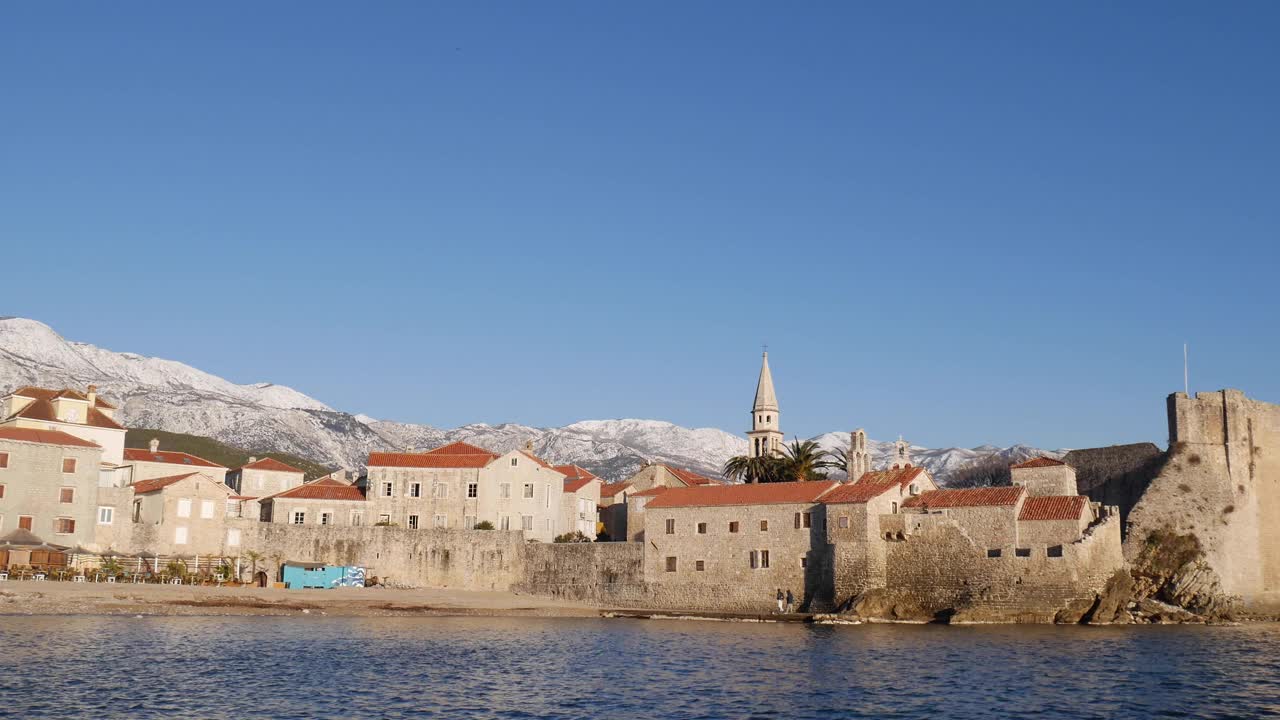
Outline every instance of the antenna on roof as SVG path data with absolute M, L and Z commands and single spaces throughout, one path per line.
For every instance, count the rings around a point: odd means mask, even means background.
M 1189 398 L 1189 381 L 1188 358 L 1188 345 L 1184 342 L 1184 392 Z

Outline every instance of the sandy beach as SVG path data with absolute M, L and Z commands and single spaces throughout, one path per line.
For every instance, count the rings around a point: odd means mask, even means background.
M 231 587 L 17 581 L 0 582 L 0 616 L 93 614 L 98 615 L 279 616 L 490 616 L 598 617 L 602 611 L 599 607 L 500 592 L 466 591 L 443 588 L 418 589 L 366 588 L 340 588 L 328 590 L 292 590 L 250 587 Z

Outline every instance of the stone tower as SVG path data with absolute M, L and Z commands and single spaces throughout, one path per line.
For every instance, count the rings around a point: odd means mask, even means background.
M 905 468 L 912 467 L 912 463 L 910 455 L 910 444 L 900 436 L 895 445 L 893 459 L 890 464 L 891 469 Z
M 779 428 L 779 411 L 766 351 L 764 354 L 752 411 L 752 430 L 747 433 L 750 445 L 749 457 L 768 457 L 780 452 L 784 437 Z
M 867 440 L 865 431 L 860 428 L 851 432 L 850 446 L 846 454 L 846 468 L 849 482 L 857 482 L 863 475 L 871 470 L 870 456 L 867 450 Z

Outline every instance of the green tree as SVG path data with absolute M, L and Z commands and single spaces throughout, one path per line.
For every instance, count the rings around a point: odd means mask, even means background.
M 756 457 L 742 456 L 735 456 L 728 459 L 722 469 L 722 474 L 729 479 L 750 483 L 774 482 L 778 480 L 777 459 L 763 456 Z
M 775 471 L 779 481 L 803 481 L 826 480 L 825 470 L 830 466 L 829 456 L 815 441 L 794 439 L 792 443 L 783 447 L 781 456 L 775 459 Z

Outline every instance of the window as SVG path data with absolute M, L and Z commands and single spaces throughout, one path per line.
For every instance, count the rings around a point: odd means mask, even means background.
M 98 509 L 98 519 L 97 521 L 99 525 L 113 525 L 114 508 L 107 506 L 100 506 Z
M 1000 558 L 1002 555 L 1002 549 L 987 549 L 987 558 Z
M 391 523 L 391 518 L 390 514 L 379 514 L 379 524 L 383 524 L 388 525 Z
M 677 572 L 677 558 L 673 556 L 669 556 L 665 558 L 665 572 Z
M 350 522 L 351 526 L 362 526 L 362 511 L 352 511 L 350 514 Z
M 500 530 L 510 530 L 510 516 L 502 516 L 500 519 Z
M 419 516 L 415 514 L 409 514 L 407 520 L 407 525 L 409 529 L 418 529 L 419 525 Z
M 142 504 L 140 500 L 133 502 L 132 513 L 132 522 L 136 523 L 140 522 L 140 518 L 141 514 Z
M 77 462 L 75 458 L 64 458 L 62 461 L 62 472 L 66 474 L 72 474 L 76 472 L 76 464 Z
M 447 520 L 447 515 L 435 515 L 433 519 L 433 526 L 436 528 L 447 528 L 448 525 Z
M 306 515 L 305 511 L 299 510 L 294 510 L 292 518 L 292 524 L 299 525 L 305 524 L 305 517 Z
M 476 516 L 464 516 L 464 529 L 472 530 L 476 524 Z
M 1031 553 L 1030 548 L 1015 548 L 1015 557 L 1030 557 Z
M 918 484 L 911 484 L 909 489 L 910 495 L 914 496 L 919 494 Z
M 759 554 L 757 550 L 753 550 L 749 552 L 749 564 L 751 569 L 759 569 Z
M 528 515 L 521 515 L 522 530 L 531 531 L 533 528 L 533 517 Z
M 840 516 L 838 520 L 838 528 L 849 528 L 849 516 Z
M 7 452 L 0 452 L 0 469 L 4 469 L 8 467 L 9 455 Z
M 54 518 L 53 526 L 55 534 L 71 534 L 75 532 L 75 523 L 74 519 L 64 517 Z
M 729 533 L 737 533 L 739 530 L 739 521 L 729 521 Z
M 177 511 L 177 515 L 181 518 L 188 518 L 191 514 L 192 501 L 188 498 L 182 498 L 178 500 Z
M 467 498 L 478 498 L 478 483 L 469 483 L 467 486 Z
M 760 532 L 767 532 L 769 528 L 768 521 L 766 520 L 760 520 Z
M 421 483 L 415 482 L 410 484 L 409 489 L 409 496 L 415 498 L 421 497 Z
M 60 488 L 59 498 L 59 502 L 65 504 L 74 503 L 75 489 L 70 487 Z
M 518 464 L 518 458 L 514 457 L 510 459 L 510 466 L 515 468 Z
M 802 513 L 802 528 L 812 528 L 812 522 L 811 513 L 807 512 Z
M 1063 545 L 1057 545 L 1048 547 L 1046 553 L 1047 557 L 1059 558 L 1063 557 Z
M 242 510 L 241 501 L 232 499 L 228 499 L 225 503 L 225 515 L 228 517 L 242 517 Z
M 227 537 L 226 544 L 229 546 L 239 546 L 241 539 L 241 533 L 240 529 L 234 528 L 230 528 L 227 532 Z
M 326 526 L 331 525 L 332 513 L 328 512 L 322 512 L 320 515 L 320 523 L 322 526 Z
M 393 497 L 393 482 L 384 482 L 382 485 L 382 496 L 387 497 Z
M 695 570 L 700 572 L 705 570 L 705 561 L 701 560 L 697 560 L 695 563 Z
M 898 503 L 896 502 L 892 502 L 891 505 L 891 513 L 893 514 L 897 514 L 898 510 Z
M 802 520 L 801 519 L 801 513 L 797 512 L 794 516 L 794 529 L 800 529 Z
M 534 498 L 534 485 L 531 483 L 527 483 L 523 485 L 523 498 L 530 499 Z
M 0 484 L 0 499 L 3 499 L 5 494 L 5 486 L 2 484 Z
M 800 559 L 800 565 L 802 569 L 806 569 L 807 567 L 807 557 L 803 557 L 801 558 Z
M 703 522 L 699 522 L 696 527 L 698 534 L 707 534 L 707 523 Z
M 505 499 L 509 499 L 511 496 L 511 483 L 501 483 L 500 486 L 500 498 Z
M 769 550 L 760 550 L 760 566 L 763 570 L 769 568 L 770 564 L 770 559 Z
M 444 483 L 434 483 L 432 489 L 433 497 L 442 498 L 448 498 L 448 485 Z
M 665 526 L 666 534 L 675 534 L 675 529 L 676 523 L 674 519 L 666 519 Z
M 183 545 L 187 544 L 188 538 L 188 532 L 185 526 L 175 527 L 174 540 L 174 544 Z
M 19 516 L 18 527 L 21 529 L 28 530 L 28 531 L 32 530 L 32 523 L 33 519 L 32 516 Z
M 212 519 L 214 516 L 214 502 L 210 500 L 203 500 L 201 503 L 201 519 Z

